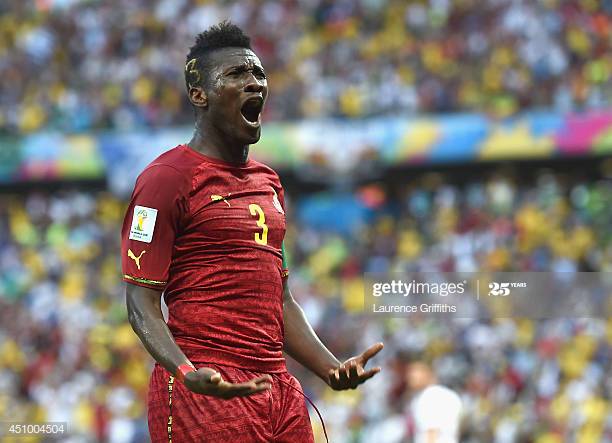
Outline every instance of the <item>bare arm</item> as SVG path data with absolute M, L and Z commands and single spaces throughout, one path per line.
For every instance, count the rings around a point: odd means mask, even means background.
M 127 284 L 126 291 L 126 299 L 129 322 L 151 356 L 171 374 L 177 374 L 179 366 L 185 364 L 193 366 L 175 341 L 163 317 L 161 309 L 161 295 L 159 291 L 135 285 Z M 243 383 L 231 383 L 224 381 L 219 373 L 210 368 L 201 368 L 185 375 L 184 383 L 187 388 L 194 392 L 224 398 L 249 395 L 269 389 L 270 376 L 258 377 Z
M 328 383 L 328 375 L 329 371 L 337 368 L 340 364 L 339 360 L 330 352 L 320 340 L 306 318 L 302 309 L 293 297 L 286 282 L 284 288 L 283 310 L 285 329 L 284 346 L 284 350 L 294 359 Z
M 161 309 L 161 292 L 156 290 L 134 285 L 127 284 L 126 291 L 126 299 L 129 321 L 134 331 L 138 335 L 144 346 L 154 359 L 170 373 L 175 375 L 179 365 L 191 363 L 176 343 L 163 317 Z
M 287 282 L 285 280 L 283 309 L 285 329 L 284 347 L 286 352 L 293 358 L 322 379 L 331 387 L 336 390 L 353 389 L 379 372 L 380 368 L 365 370 L 365 366 L 368 360 L 378 353 L 383 347 L 382 343 L 377 343 L 360 355 L 349 359 L 342 363 L 330 352 L 320 340 L 306 318 L 303 311 L 290 292 Z

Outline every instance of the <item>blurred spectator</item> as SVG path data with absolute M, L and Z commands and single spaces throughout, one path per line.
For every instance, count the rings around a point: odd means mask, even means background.
M 431 367 L 424 361 L 419 359 L 409 361 L 406 374 L 408 390 L 411 394 L 409 413 L 411 420 L 411 429 L 415 443 L 458 443 L 462 407 L 460 397 L 452 390 L 437 383 L 437 379 Z
M 523 109 L 544 106 L 563 111 L 606 106 L 612 99 L 611 0 L 581 0 L 532 2 L 504 0 L 474 1 L 424 0 L 408 2 L 396 0 L 252 0 L 217 2 L 194 0 L 116 0 L 100 2 L 81 0 L 6 0 L 0 6 L 0 133 L 28 133 L 45 127 L 73 131 L 108 128 L 152 127 L 190 123 L 192 115 L 185 96 L 182 68 L 185 56 L 197 33 L 228 17 L 251 34 L 254 47 L 268 71 L 271 93 L 265 117 L 268 121 L 312 117 L 357 117 L 390 113 L 439 112 L 481 110 L 502 117 Z

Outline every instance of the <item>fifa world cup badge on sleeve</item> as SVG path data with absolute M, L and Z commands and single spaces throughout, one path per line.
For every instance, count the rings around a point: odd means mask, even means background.
M 153 236 L 158 210 L 156 209 L 140 206 L 135 206 L 129 239 L 147 243 L 151 243 Z

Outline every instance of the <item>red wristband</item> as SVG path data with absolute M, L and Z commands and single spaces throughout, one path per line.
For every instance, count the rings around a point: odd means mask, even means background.
M 185 377 L 188 373 L 196 371 L 196 369 L 190 364 L 182 364 L 178 366 L 175 377 L 181 382 L 184 382 Z

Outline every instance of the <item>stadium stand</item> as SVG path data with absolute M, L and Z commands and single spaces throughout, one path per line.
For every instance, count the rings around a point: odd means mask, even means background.
M 478 110 L 502 117 L 523 109 L 543 106 L 561 111 L 601 107 L 610 102 L 612 70 L 610 34 L 612 5 L 609 1 L 583 0 L 531 2 L 448 0 L 410 2 L 373 0 L 350 1 L 306 0 L 225 2 L 223 7 L 213 2 L 190 0 L 155 0 L 151 2 L 120 0 L 105 2 L 44 0 L 40 1 L 7 0 L 0 5 L 1 35 L 0 132 L 31 132 L 43 127 L 74 131 L 190 123 L 192 113 L 184 97 L 180 68 L 194 34 L 226 17 L 250 31 L 257 52 L 265 62 L 273 93 L 266 109 L 266 121 L 314 117 L 358 117 L 402 112 L 412 113 Z

